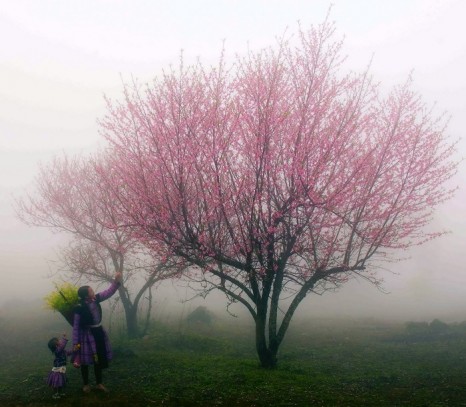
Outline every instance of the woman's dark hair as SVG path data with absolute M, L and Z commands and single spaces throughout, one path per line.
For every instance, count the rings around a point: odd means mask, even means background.
M 91 325 L 93 321 L 92 315 L 86 302 L 89 294 L 89 286 L 81 286 L 78 290 L 78 296 L 80 300 L 79 304 L 76 308 L 75 312 L 79 313 L 81 317 L 80 323 L 81 327 Z M 99 299 L 97 302 L 97 306 L 99 310 L 100 316 L 102 312 Z
M 80 298 L 81 302 L 87 298 L 89 293 L 89 286 L 81 286 L 78 290 L 78 297 Z
M 58 340 L 58 338 L 54 337 L 49 340 L 47 345 L 51 352 L 54 353 L 56 349 Z

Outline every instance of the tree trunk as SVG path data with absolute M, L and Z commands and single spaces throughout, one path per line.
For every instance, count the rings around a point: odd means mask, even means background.
M 265 318 L 257 316 L 255 323 L 256 325 L 256 348 L 260 362 L 262 367 L 268 369 L 274 369 L 277 364 L 277 352 L 278 348 L 273 351 L 267 346 L 266 333 Z
M 139 332 L 137 316 L 137 307 L 130 300 L 122 288 L 120 286 L 120 298 L 124 309 L 126 322 L 127 334 L 128 338 L 133 339 L 139 337 Z
M 151 286 L 147 289 L 149 290 L 148 303 L 148 310 L 147 308 L 145 323 L 142 330 L 142 336 L 146 335 L 149 327 L 150 321 L 151 312 L 152 308 L 152 288 Z
M 128 338 L 132 339 L 140 337 L 139 336 L 139 330 L 137 318 L 137 314 L 136 310 L 133 306 L 130 312 L 126 312 L 126 316 L 127 332 Z

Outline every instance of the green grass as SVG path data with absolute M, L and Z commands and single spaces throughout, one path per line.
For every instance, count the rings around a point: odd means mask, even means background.
M 52 400 L 50 390 L 43 384 L 53 358 L 43 342 L 37 342 L 37 338 L 45 334 L 30 321 L 27 325 L 16 324 L 16 330 L 1 340 L 2 354 L 0 376 L 0 406 L 103 406 L 313 406 L 466 406 L 466 332 L 462 330 L 441 334 L 412 334 L 402 325 L 388 325 L 354 321 L 332 325 L 316 321 L 296 324 L 287 337 L 279 355 L 279 367 L 273 371 L 260 368 L 255 354 L 251 328 L 237 325 L 232 320 L 228 327 L 217 324 L 211 327 L 167 326 L 156 322 L 148 338 L 130 341 L 113 337 L 115 357 L 104 376 L 106 385 L 112 390 L 109 394 L 91 393 L 87 395 L 82 394 L 79 371 L 69 366 L 67 397 L 56 402 Z M 13 341 L 19 335 L 10 353 L 3 348 Z M 59 328 L 42 322 L 42 328 Z

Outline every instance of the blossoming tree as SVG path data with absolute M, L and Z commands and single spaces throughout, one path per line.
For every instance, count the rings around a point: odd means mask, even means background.
M 183 258 L 210 288 L 222 290 L 230 300 L 244 305 L 255 321 L 256 349 L 262 366 L 269 368 L 277 364 L 277 353 L 297 307 L 309 293 L 335 288 L 357 275 L 377 284 L 381 283 L 375 267 L 381 261 L 393 259 L 396 252 L 438 236 L 425 232 L 434 208 L 453 193 L 444 184 L 455 173 L 454 146 L 445 136 L 444 119 L 435 117 L 412 89 L 410 79 L 384 97 L 367 72 L 360 74 L 342 72 L 341 42 L 334 40 L 335 26 L 327 21 L 306 31 L 300 29 L 296 38 L 280 39 L 276 46 L 237 58 L 230 67 L 221 56 L 218 66 L 207 68 L 200 63 L 169 70 L 145 88 L 134 82 L 125 86 L 122 101 L 108 101 L 108 113 L 101 121 L 102 134 L 108 140 L 115 157 L 113 171 L 122 177 L 107 177 L 120 200 L 127 223 L 134 226 L 137 238 L 161 254 Z
M 141 329 L 138 319 L 138 310 L 145 295 L 150 299 L 147 312 L 150 316 L 152 296 L 152 288 L 156 283 L 177 273 L 178 267 L 170 260 L 162 261 L 132 236 L 131 228 L 122 225 L 119 216 L 118 201 L 105 186 L 103 178 L 99 175 L 105 167 L 107 160 L 104 155 L 97 155 L 93 158 L 57 158 L 41 168 L 36 179 L 35 191 L 17 201 L 17 213 L 24 222 L 31 225 L 49 227 L 56 231 L 68 233 L 72 238 L 68 247 L 63 248 L 60 253 L 61 262 L 66 273 L 77 279 L 83 279 L 99 283 L 112 281 L 115 272 L 123 272 L 124 279 L 119 289 L 119 295 L 125 314 L 128 337 L 136 337 L 143 333 L 147 326 Z

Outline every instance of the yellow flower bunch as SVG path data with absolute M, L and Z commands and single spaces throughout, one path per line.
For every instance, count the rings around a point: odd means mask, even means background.
M 72 320 L 69 319 L 72 317 L 73 310 L 76 305 L 79 301 L 77 291 L 78 287 L 66 282 L 59 285 L 55 285 L 56 289 L 44 297 L 45 304 L 47 308 L 60 312 L 72 325 Z

